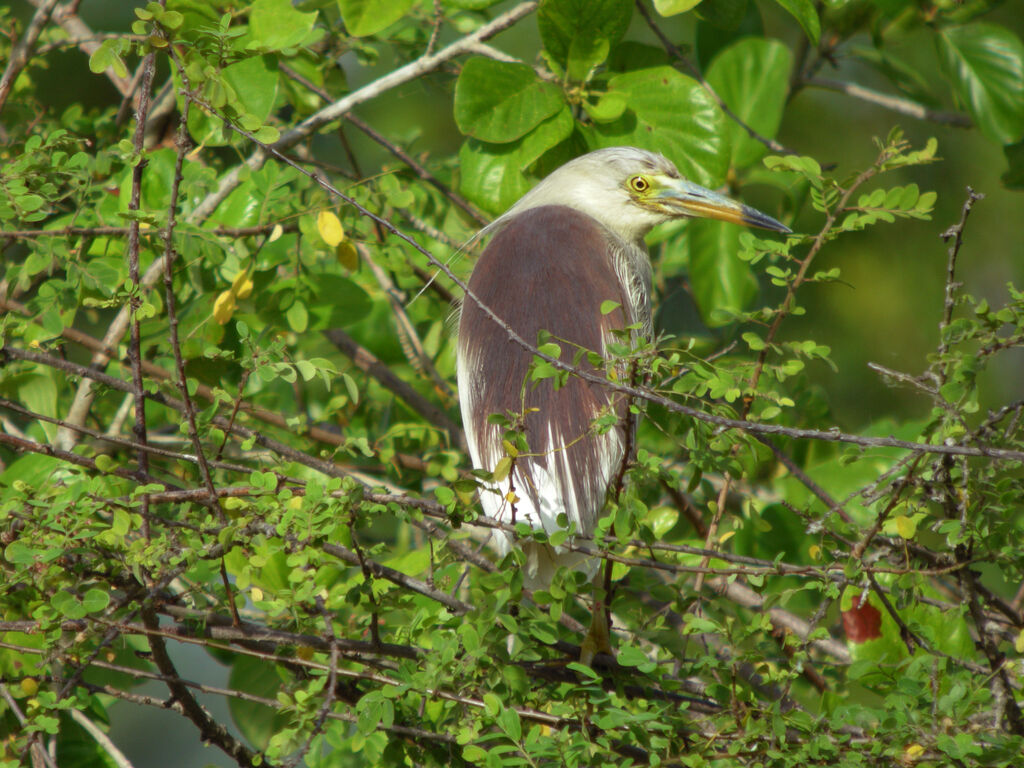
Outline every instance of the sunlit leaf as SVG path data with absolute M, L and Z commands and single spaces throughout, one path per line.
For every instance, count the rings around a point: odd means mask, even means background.
M 740 168 L 750 165 L 765 155 L 768 151 L 764 143 L 750 136 L 744 125 L 752 129 L 765 139 L 773 139 L 778 131 L 788 91 L 792 57 L 788 47 L 777 41 L 754 38 L 745 38 L 718 53 L 707 70 L 706 78 L 744 126 L 727 116 L 723 124 L 730 137 L 732 166 Z
M 935 39 L 943 67 L 943 72 L 953 85 L 954 92 L 974 120 L 988 137 L 1002 144 L 1010 144 L 1021 140 L 1024 135 L 1024 44 L 1018 36 L 1007 28 L 990 23 L 974 22 L 969 24 L 941 29 Z
M 404 16 L 414 4 L 415 0 L 338 0 L 338 5 L 347 29 L 349 33 L 357 37 L 363 37 L 372 35 L 392 25 Z
M 706 90 L 696 81 L 668 66 L 630 72 L 612 77 L 608 83 L 608 92 L 619 92 L 625 96 L 628 109 L 619 120 L 595 125 L 587 133 L 598 146 L 632 145 L 660 152 L 674 162 L 684 176 L 704 186 L 716 186 L 724 180 L 729 161 L 726 139 L 722 135 L 723 115 Z
M 316 11 L 305 13 L 296 10 L 289 0 L 254 0 L 250 14 L 250 29 L 252 36 L 252 45 L 262 50 L 278 50 L 295 46 L 305 42 L 312 30 L 318 15 Z
M 514 141 L 522 137 L 558 111 L 564 105 L 559 89 L 552 84 L 539 79 L 532 68 L 521 64 L 501 62 L 476 56 L 466 62 L 456 84 L 454 109 L 456 122 L 464 134 L 483 141 L 501 143 Z

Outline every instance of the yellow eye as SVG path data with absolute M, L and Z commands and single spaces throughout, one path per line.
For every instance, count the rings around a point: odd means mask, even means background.
M 643 175 L 639 175 L 632 177 L 628 180 L 628 184 L 631 190 L 640 193 L 646 192 L 650 186 L 649 182 Z

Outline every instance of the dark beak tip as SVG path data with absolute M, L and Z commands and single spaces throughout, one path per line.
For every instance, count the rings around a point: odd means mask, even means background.
M 788 227 L 770 216 L 754 209 L 744 206 L 742 214 L 743 221 L 750 226 L 786 234 L 792 234 L 792 230 Z

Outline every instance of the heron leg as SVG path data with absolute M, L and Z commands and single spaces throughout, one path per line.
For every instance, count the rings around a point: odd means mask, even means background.
M 591 666 L 595 656 L 600 652 L 615 657 L 611 646 L 610 631 L 611 618 L 610 613 L 610 570 L 612 565 L 611 561 L 605 561 L 605 569 L 594 577 L 594 601 L 591 624 L 581 644 L 580 662 L 587 665 Z

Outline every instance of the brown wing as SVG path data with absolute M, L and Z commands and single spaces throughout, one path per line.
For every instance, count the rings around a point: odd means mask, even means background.
M 519 457 L 511 481 L 520 500 L 516 505 L 515 519 L 549 531 L 557 529 L 556 516 L 564 511 L 583 534 L 590 535 L 603 506 L 609 482 L 621 462 L 625 446 L 623 424 L 627 401 L 604 387 L 573 377 L 557 391 L 549 379 L 535 384 L 526 380 L 532 357 L 468 297 L 463 302 L 459 332 L 459 389 L 469 448 L 475 465 L 491 471 L 503 454 L 500 429 L 486 422 L 489 413 L 525 413 L 525 432 L 533 457 Z M 614 267 L 611 235 L 591 217 L 564 206 L 545 206 L 529 210 L 512 219 L 495 235 L 478 262 L 469 283 L 470 291 L 528 343 L 535 344 L 539 330 L 549 330 L 562 349 L 562 360 L 571 364 L 577 347 L 604 353 L 612 330 L 626 325 L 624 309 L 601 315 L 601 303 L 609 299 L 627 307 L 627 300 Z M 508 488 L 507 480 L 497 494 L 483 494 L 485 512 L 511 521 L 512 509 L 501 497 Z M 620 416 L 620 426 L 598 436 L 591 429 L 592 420 L 610 406 Z

